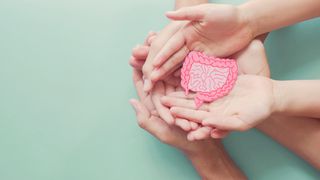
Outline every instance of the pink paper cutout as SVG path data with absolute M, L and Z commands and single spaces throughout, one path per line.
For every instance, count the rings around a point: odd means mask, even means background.
M 189 90 L 196 92 L 195 102 L 197 109 L 205 102 L 211 102 L 228 94 L 232 89 L 234 85 L 237 78 L 238 71 L 237 62 L 233 59 L 227 59 L 212 57 L 206 55 L 200 52 L 192 51 L 186 57 L 181 70 L 181 85 L 185 90 L 186 96 L 189 92 Z

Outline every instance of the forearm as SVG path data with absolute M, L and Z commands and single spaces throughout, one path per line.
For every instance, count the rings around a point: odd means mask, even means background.
M 292 0 L 288 1 L 270 0 L 257 0 L 255 1 L 250 1 L 239 6 L 242 18 L 245 18 L 249 25 L 252 29 L 254 35 L 257 36 L 267 32 L 270 32 L 274 30 L 306 20 L 320 16 L 320 0 Z
M 320 170 L 320 158 L 319 154 L 320 144 L 320 120 L 318 119 L 303 117 L 298 117 L 278 115 L 274 115 L 269 117 L 269 118 L 258 125 L 257 128 L 292 151 L 294 152 L 307 161 L 315 167 Z
M 213 144 L 212 145 L 208 144 L 204 146 L 199 147 L 200 149 L 199 151 L 193 152 L 184 152 L 185 154 L 192 163 L 194 167 L 195 168 L 202 179 L 208 179 L 212 180 L 217 179 L 235 179 L 237 180 L 246 179 L 245 175 L 237 167 L 230 158 L 223 148 L 223 145 L 219 142 L 213 142 L 213 140 L 211 140 Z
M 208 3 L 208 0 L 176 0 L 175 3 L 175 9 L 179 9 L 179 8 L 188 6 L 192 6 L 205 3 Z
M 297 80 L 295 81 L 273 81 L 274 86 L 275 104 L 275 112 L 280 114 L 296 116 L 301 116 L 315 118 L 320 118 L 320 80 Z

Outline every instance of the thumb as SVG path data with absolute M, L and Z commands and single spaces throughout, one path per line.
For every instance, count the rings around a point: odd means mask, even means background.
M 175 20 L 184 20 L 195 21 L 199 21 L 204 19 L 206 13 L 204 8 L 203 5 L 196 5 L 198 6 L 184 7 L 179 9 L 175 11 L 172 11 L 166 12 L 166 16 L 170 19 Z
M 143 129 L 144 127 L 144 125 L 146 122 L 150 117 L 150 113 L 146 107 L 139 101 L 135 99 L 130 99 L 130 103 L 134 109 L 136 113 L 138 123 Z

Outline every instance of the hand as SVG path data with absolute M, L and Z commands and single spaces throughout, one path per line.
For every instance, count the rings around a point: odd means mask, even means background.
M 144 90 L 149 91 L 152 87 L 153 83 L 166 77 L 171 72 L 180 67 L 187 53 L 192 50 L 204 52 L 209 55 L 220 57 L 225 57 L 233 54 L 247 46 L 254 37 L 244 15 L 237 6 L 213 4 L 204 4 L 202 5 L 182 8 L 176 11 L 167 13 L 167 16 L 171 19 L 181 21 L 186 20 L 190 23 L 184 25 L 183 27 L 174 33 L 170 39 L 164 45 L 162 44 L 161 49 L 154 58 L 148 58 L 146 63 L 143 68 L 144 74 L 148 80 L 148 85 L 147 83 Z
M 233 130 L 244 131 L 253 127 L 271 115 L 274 111 L 275 101 L 273 91 L 273 81 L 270 79 L 265 77 L 252 75 L 240 75 L 235 86 L 228 95 L 214 102 L 205 104 L 200 110 L 196 110 L 193 102 L 192 96 L 190 96 L 186 99 L 177 97 L 177 92 L 173 96 L 163 97 L 162 101 L 171 105 L 170 111 L 174 116 L 190 120 L 199 123 L 203 125 L 217 128 L 221 130 Z M 183 92 L 179 92 L 180 96 L 184 93 Z
M 169 125 L 162 119 L 158 115 L 155 111 L 150 95 L 149 95 L 143 91 L 143 86 L 142 73 L 137 70 L 133 70 L 133 79 L 140 101 L 134 99 L 130 100 L 130 102 L 134 108 L 136 112 L 138 123 L 140 127 L 146 130 L 161 141 L 177 148 L 188 154 L 196 151 L 200 151 L 208 145 L 214 142 L 210 141 L 210 140 L 194 142 L 189 142 L 186 138 L 186 132 L 176 126 Z
M 233 57 L 237 59 L 237 60 L 239 75 L 251 74 L 264 76 L 269 77 L 270 73 L 270 72 L 265 51 L 263 44 L 261 41 L 256 39 L 251 42 L 246 48 L 239 52 L 233 55 Z M 198 129 L 190 131 L 188 134 L 188 139 L 191 140 L 195 140 L 204 139 L 210 137 L 210 131 L 211 133 L 211 137 L 216 138 L 222 138 L 228 135 L 229 131 L 225 131 L 217 129 L 214 129 L 214 130 L 210 127 L 205 127 L 205 126 Z M 171 104 L 170 100 L 166 100 L 166 98 L 165 98 L 161 100 L 163 104 L 169 107 L 173 106 L 173 104 Z M 179 98 L 182 98 L 186 96 L 180 94 Z M 194 106 L 190 106 L 194 109 L 195 107 L 194 103 L 191 104 Z M 173 101 L 179 101 L 176 99 L 170 99 Z
M 153 65 L 152 64 L 153 60 L 156 55 L 162 48 L 172 36 L 182 28 L 186 23 L 187 22 L 172 21 L 174 22 L 169 23 L 165 28 L 158 33 L 156 38 L 154 38 L 154 40 L 151 45 L 149 53 L 148 53 L 146 61 L 143 66 L 143 73 L 145 78 L 144 85 L 145 83 L 144 91 L 148 90 L 147 88 L 151 89 L 153 87 L 154 83 L 151 82 L 150 77 L 149 79 L 152 69 Z M 180 53 L 174 57 L 171 58 L 171 60 L 179 59 L 183 58 L 187 55 L 187 51 L 185 52 L 181 51 L 181 53 Z M 168 70 L 167 75 L 174 71 L 176 69 L 171 69 L 170 73 Z
M 186 132 L 175 126 L 171 126 L 161 119 L 155 111 L 151 100 L 151 96 L 143 91 L 143 85 L 141 69 L 141 63 L 136 62 L 143 62 L 137 59 L 143 59 L 148 51 L 148 42 L 144 45 L 134 49 L 130 64 L 135 68 L 133 72 L 133 78 L 140 100 L 140 101 L 132 99 L 130 101 L 136 112 L 139 125 L 161 141 L 179 149 L 185 154 L 192 163 L 199 174 L 204 179 L 235 179 L 245 179 L 245 177 L 237 167 L 233 164 L 231 160 L 223 149 L 223 146 L 219 140 L 206 140 L 191 142 L 186 140 Z M 165 85 L 166 93 L 170 93 L 170 83 L 172 87 L 175 87 L 178 81 L 173 81 L 171 80 L 178 77 L 173 76 L 167 80 L 172 82 L 162 84 Z M 174 90 L 179 90 L 179 86 Z M 180 119 L 176 119 L 176 124 Z M 187 120 L 183 120 L 191 124 Z M 228 168 L 228 172 L 224 170 Z
M 175 91 L 181 91 L 182 89 L 180 85 L 180 75 L 178 70 L 177 72 L 172 74 L 167 78 L 163 81 L 156 83 L 155 87 L 150 94 L 145 94 L 147 101 L 147 107 L 152 107 L 152 112 L 157 113 L 166 123 L 171 124 L 175 123 L 176 125 L 180 127 L 186 131 L 194 130 L 198 128 L 198 123 L 190 122 L 184 119 L 178 118 L 174 119 L 171 114 L 168 108 L 162 105 L 160 98 L 165 95 Z M 141 71 L 142 66 L 147 58 L 150 47 L 157 35 L 158 34 L 154 32 L 150 32 L 147 37 L 143 45 L 139 45 L 132 50 L 132 56 L 129 63 L 136 70 Z

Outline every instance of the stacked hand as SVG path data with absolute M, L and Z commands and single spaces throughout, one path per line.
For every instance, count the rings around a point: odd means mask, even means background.
M 187 132 L 184 131 L 180 128 L 171 124 L 172 122 L 165 121 L 159 114 L 164 114 L 165 118 L 172 117 L 168 108 L 164 106 L 160 103 L 160 98 L 175 91 L 179 91 L 183 90 L 179 87 L 180 79 L 171 75 L 171 78 L 164 81 L 159 82 L 159 85 L 156 85 L 152 93 L 147 93 L 143 91 L 143 78 L 141 70 L 143 64 L 149 52 L 150 47 L 150 43 L 155 39 L 155 33 L 150 33 L 147 38 L 144 44 L 137 47 L 133 49 L 132 54 L 130 61 L 131 66 L 133 66 L 133 80 L 140 100 L 131 99 L 130 102 L 135 109 L 139 125 L 153 135 L 163 142 L 173 146 L 187 153 L 191 153 L 195 151 L 200 150 L 204 147 L 209 146 L 219 142 L 207 140 L 202 141 L 192 142 L 187 141 L 186 136 Z M 189 121 L 180 119 L 176 119 L 175 122 L 177 125 L 187 123 L 195 129 L 198 125 Z
M 159 33 L 150 33 L 144 44 L 133 49 L 132 57 L 130 63 L 134 68 L 134 79 L 141 102 L 133 100 L 131 102 L 136 108 L 140 109 L 138 116 L 144 113 L 144 118 L 137 119 L 151 119 L 155 121 L 161 121 L 162 125 L 154 129 L 163 133 L 156 134 L 161 139 L 168 134 L 169 129 L 176 133 L 180 134 L 175 136 L 181 137 L 181 128 L 184 132 L 182 136 L 187 134 L 187 139 L 192 140 L 204 139 L 210 137 L 221 138 L 227 135 L 230 130 L 245 130 L 255 125 L 272 113 L 273 100 L 272 87 L 272 83 L 269 79 L 254 75 L 269 76 L 269 70 L 263 44 L 260 40 L 256 39 L 252 41 L 252 33 L 245 19 L 237 7 L 229 5 L 206 4 L 197 6 L 182 8 L 174 12 L 168 12 L 167 16 L 174 20 L 188 20 L 186 21 L 173 21 Z M 235 86 L 229 95 L 214 102 L 205 104 L 197 111 L 191 98 L 193 95 L 185 97 L 180 86 L 180 76 L 179 72 L 182 62 L 187 54 L 191 50 L 202 51 L 210 55 L 231 57 L 237 59 L 239 74 L 240 75 Z M 161 126 L 165 126 L 165 130 L 161 130 Z
M 229 96 L 210 104 L 204 104 L 200 110 L 195 110 L 195 106 L 193 101 L 190 97 L 185 97 L 180 86 L 179 71 L 172 74 L 162 81 L 157 82 L 153 90 L 149 94 L 143 91 L 142 73 L 137 71 L 141 69 L 150 49 L 150 46 L 159 36 L 152 32 L 147 39 L 144 45 L 134 48 L 132 58 L 130 64 L 136 68 L 134 71 L 134 79 L 138 93 L 145 107 L 149 107 L 149 115 L 152 114 L 152 120 L 157 116 L 157 120 L 163 119 L 167 127 L 166 129 L 176 127 L 172 126 L 173 123 L 188 133 L 188 140 L 200 139 L 204 139 L 210 136 L 217 138 L 221 138 L 228 134 L 229 130 L 243 130 L 256 124 L 261 119 L 259 115 L 256 119 L 243 122 L 240 127 L 239 124 L 218 124 L 211 121 L 213 123 L 205 123 L 204 119 L 208 120 L 215 119 L 220 122 L 216 117 L 227 117 L 231 114 L 237 113 L 238 107 L 243 107 L 243 110 L 247 110 L 246 104 L 252 106 L 252 102 L 247 102 L 260 95 L 264 95 L 264 91 L 256 89 L 258 93 L 251 93 L 245 89 L 260 88 L 264 90 L 268 89 L 258 85 L 254 87 L 253 79 L 259 83 L 263 79 L 267 80 L 266 78 L 262 78 L 255 76 L 240 76 L 237 85 L 231 92 Z M 237 60 L 240 75 L 251 74 L 269 76 L 269 69 L 262 42 L 258 40 L 253 40 L 245 49 L 233 55 Z M 256 108 L 252 107 L 251 111 L 255 112 Z M 160 133 L 164 136 L 169 133 Z M 241 113 L 241 115 L 246 115 L 249 113 Z M 139 104 L 135 100 L 133 104 Z M 241 96 L 246 93 L 246 97 Z M 168 110 L 171 106 L 171 112 Z M 233 123 L 239 123 L 237 120 Z M 228 108 L 229 111 L 223 110 Z M 261 82 L 262 86 L 265 83 Z M 267 101 L 270 98 L 266 97 Z M 203 123 L 207 126 L 202 126 Z M 175 117 L 173 119 L 172 113 Z M 267 115 L 260 115 L 263 117 Z M 234 98 L 233 96 L 239 97 Z
M 139 125 L 160 140 L 181 150 L 187 155 L 203 179 L 245 179 L 244 175 L 233 165 L 224 151 L 220 141 L 216 138 L 223 138 L 231 131 L 242 131 L 252 128 L 274 113 L 290 116 L 319 118 L 319 101 L 316 97 L 320 87 L 318 81 L 274 81 L 269 78 L 269 69 L 262 41 L 266 36 L 262 34 L 288 25 L 319 16 L 319 1 L 294 1 L 290 5 L 274 0 L 264 0 L 260 1 L 250 1 L 239 6 L 211 4 L 206 4 L 182 8 L 173 12 L 167 12 L 166 16 L 173 21 L 159 33 L 150 33 L 144 44 L 134 48 L 130 64 L 134 67 L 133 78 L 140 100 L 130 100 L 136 112 Z M 239 75 L 234 87 L 227 95 L 210 103 L 205 103 L 198 109 L 195 104 L 194 99 L 195 94 L 185 95 L 180 85 L 180 70 L 184 59 L 190 51 L 199 51 L 211 56 L 237 59 Z M 198 0 L 194 1 L 181 1 L 181 5 L 192 5 L 206 2 L 206 0 Z M 284 144 L 296 150 L 295 146 L 289 146 L 287 140 L 281 139 Z M 305 157 L 308 161 L 313 158 Z M 295 10 L 299 7 L 300 11 Z

